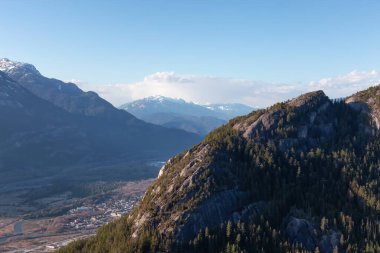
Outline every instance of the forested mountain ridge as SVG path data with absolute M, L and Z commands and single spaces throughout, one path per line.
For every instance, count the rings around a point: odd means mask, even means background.
M 380 128 L 380 86 L 373 86 L 366 90 L 358 92 L 355 94 L 347 98 L 346 101 L 350 106 L 357 109 L 369 114 L 373 120 L 373 121 L 378 129 Z
M 380 134 L 376 123 L 379 86 L 357 93 L 343 101 L 332 101 L 321 91 L 311 92 L 289 101 L 233 119 L 227 124 L 211 133 L 199 144 L 188 151 L 171 158 L 161 170 L 158 178 L 148 190 L 140 203 L 131 214 L 100 229 L 94 238 L 74 243 L 59 252 L 296 252 L 380 252 Z

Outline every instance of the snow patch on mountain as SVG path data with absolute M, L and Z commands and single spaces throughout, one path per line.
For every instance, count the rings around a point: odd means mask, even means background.
M 40 75 L 39 71 L 31 64 L 15 61 L 10 60 L 7 58 L 3 58 L 1 59 L 0 60 L 0 71 L 4 71 L 6 73 L 23 72 L 25 73 L 32 72 L 32 73 Z
M 234 104 L 199 104 L 191 102 L 188 102 L 180 98 L 172 98 L 159 95 L 156 95 L 137 100 L 129 103 L 123 104 L 120 108 L 128 111 L 138 117 L 145 118 L 145 116 L 150 115 L 154 113 L 175 113 L 181 115 L 189 115 L 196 116 L 200 117 L 205 116 L 213 117 L 225 120 L 228 120 L 234 117 L 247 114 L 254 109 L 246 105 L 236 103 Z

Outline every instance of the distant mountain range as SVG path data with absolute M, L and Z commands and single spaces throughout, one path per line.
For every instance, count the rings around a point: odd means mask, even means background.
M 117 173 L 105 173 L 99 170 L 90 172 L 93 176 L 97 175 L 103 179 L 113 175 L 119 178 L 132 174 L 129 167 L 124 164 L 140 160 L 164 160 L 199 141 L 200 136 L 180 130 L 167 128 L 147 123 L 136 118 L 124 110 L 119 110 L 93 92 L 84 92 L 74 84 L 45 77 L 32 65 L 1 58 L 0 63 L 0 136 L 0 181 L 14 181 L 30 178 L 46 177 L 64 173 L 64 169 L 75 168 L 75 175 L 88 172 L 78 169 L 84 166 L 97 168 L 117 162 L 119 164 Z
M 230 119 L 237 116 L 244 115 L 254 110 L 252 108 L 242 104 L 219 104 L 201 105 L 186 101 L 182 99 L 177 99 L 161 96 L 152 96 L 124 104 L 118 108 L 124 109 L 138 118 L 151 123 L 160 125 L 171 128 L 176 128 L 201 135 L 205 135 L 209 132 L 225 123 Z

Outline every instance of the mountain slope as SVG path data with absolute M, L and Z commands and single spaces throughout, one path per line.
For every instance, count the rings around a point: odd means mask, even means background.
M 235 119 L 208 135 L 203 142 L 186 152 L 170 159 L 161 170 L 158 178 L 145 194 L 141 202 L 130 215 L 99 230 L 95 238 L 74 243 L 60 252 L 268 252 L 373 252 L 380 250 L 380 191 L 380 134 L 374 123 L 377 112 L 368 101 L 377 100 L 377 93 L 365 91 L 352 97 L 361 106 L 352 105 L 352 100 L 332 102 L 321 90 L 303 95 L 295 99 Z M 373 109 L 364 110 L 368 106 Z
M 182 115 L 167 113 L 156 113 L 150 115 L 146 117 L 142 117 L 141 119 L 147 122 L 154 124 L 163 126 L 169 128 L 179 129 L 183 130 L 203 136 L 210 132 L 216 128 L 226 123 L 226 121 L 218 118 L 207 116 L 200 116 Z
M 152 96 L 154 97 L 149 97 L 121 105 L 119 108 L 127 111 L 138 117 L 143 117 L 151 114 L 158 113 L 163 113 L 161 112 L 183 115 L 213 116 L 215 116 L 213 112 L 207 108 L 196 104 L 187 102 L 182 99 L 177 99 L 160 96 Z
M 68 161 L 76 162 L 94 154 L 85 132 L 70 114 L 42 99 L 34 95 L 10 78 L 4 73 L 0 71 L 0 114 L 2 119 L 0 123 L 0 156 L 1 180 L 9 181 L 11 179 L 28 174 L 38 174 L 35 172 L 30 172 L 40 168 L 40 173 L 44 173 L 47 165 L 51 166 L 54 164 L 67 165 Z
M 154 96 L 127 103 L 119 107 L 120 109 L 124 109 L 140 119 L 155 124 L 167 127 L 180 129 L 202 135 L 204 136 L 212 130 L 222 125 L 231 118 L 251 112 L 253 109 L 247 106 L 239 104 L 200 105 L 185 101 L 182 99 L 176 99 L 160 96 Z
M 234 103 L 230 104 L 216 104 L 202 105 L 208 109 L 212 110 L 216 116 L 217 117 L 223 119 L 228 120 L 235 117 L 245 115 L 253 111 L 255 109 L 243 104 Z
M 2 59 L 0 63 L 0 69 L 7 71 L 1 73 L 0 117 L 7 120 L 0 121 L 1 136 L 0 143 L 0 172 L 3 176 L 0 180 L 21 180 L 25 177 L 51 176 L 61 172 L 63 168 L 67 169 L 79 166 L 97 167 L 117 163 L 119 167 L 126 166 L 125 163 L 140 161 L 163 160 L 195 144 L 200 138 L 196 135 L 175 129 L 170 129 L 143 122 L 125 111 L 117 109 L 94 93 L 82 91 L 73 84 L 67 84 L 57 80 L 44 77 L 30 64 L 14 62 Z M 104 176 L 104 171 L 99 171 L 97 176 Z
M 90 116 L 115 114 L 116 110 L 111 104 L 101 98 L 95 93 L 90 91 L 88 92 L 84 92 L 72 83 L 65 83 L 59 80 L 44 77 L 32 64 L 17 62 L 4 58 L 0 60 L 0 70 L 6 73 L 10 77 L 15 80 L 21 85 L 39 97 L 51 102 L 57 106 L 62 108 L 72 113 L 81 114 Z

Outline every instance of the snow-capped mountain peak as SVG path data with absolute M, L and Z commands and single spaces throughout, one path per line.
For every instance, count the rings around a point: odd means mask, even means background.
M 167 100 L 164 96 L 158 95 L 154 96 L 152 96 L 147 98 L 147 100 L 151 100 L 161 102 L 161 103 L 165 101 L 166 100 Z
M 240 104 L 211 104 L 203 105 L 192 102 L 188 102 L 183 99 L 177 98 L 172 98 L 159 95 L 147 97 L 121 105 L 119 108 L 127 111 L 137 117 L 147 122 L 160 125 L 171 128 L 177 128 L 204 136 L 213 129 L 223 124 L 230 119 L 234 117 L 247 114 L 253 110 L 251 107 Z
M 7 58 L 4 58 L 0 59 L 0 71 L 2 71 L 6 73 L 11 73 L 20 72 L 25 74 L 27 73 L 31 73 L 40 75 L 39 71 L 31 64 L 15 61 L 10 60 Z
M 160 95 L 154 95 L 156 96 L 151 96 L 143 99 L 143 100 L 148 101 L 153 101 L 162 103 L 167 102 L 180 103 L 184 103 L 186 102 L 182 99 L 178 98 L 173 98 L 167 97 Z
M 194 116 L 199 117 L 214 117 L 219 119 L 228 120 L 236 116 L 247 114 L 254 109 L 250 107 L 242 104 L 210 104 L 204 105 L 191 102 L 186 102 L 185 100 L 178 98 L 172 98 L 158 95 L 136 100 L 122 105 L 118 108 L 126 110 L 134 115 L 143 119 L 154 114 L 158 113 Z
M 220 111 L 230 111 L 232 110 L 231 106 L 227 105 L 206 105 L 205 107 L 213 111 L 219 110 Z

